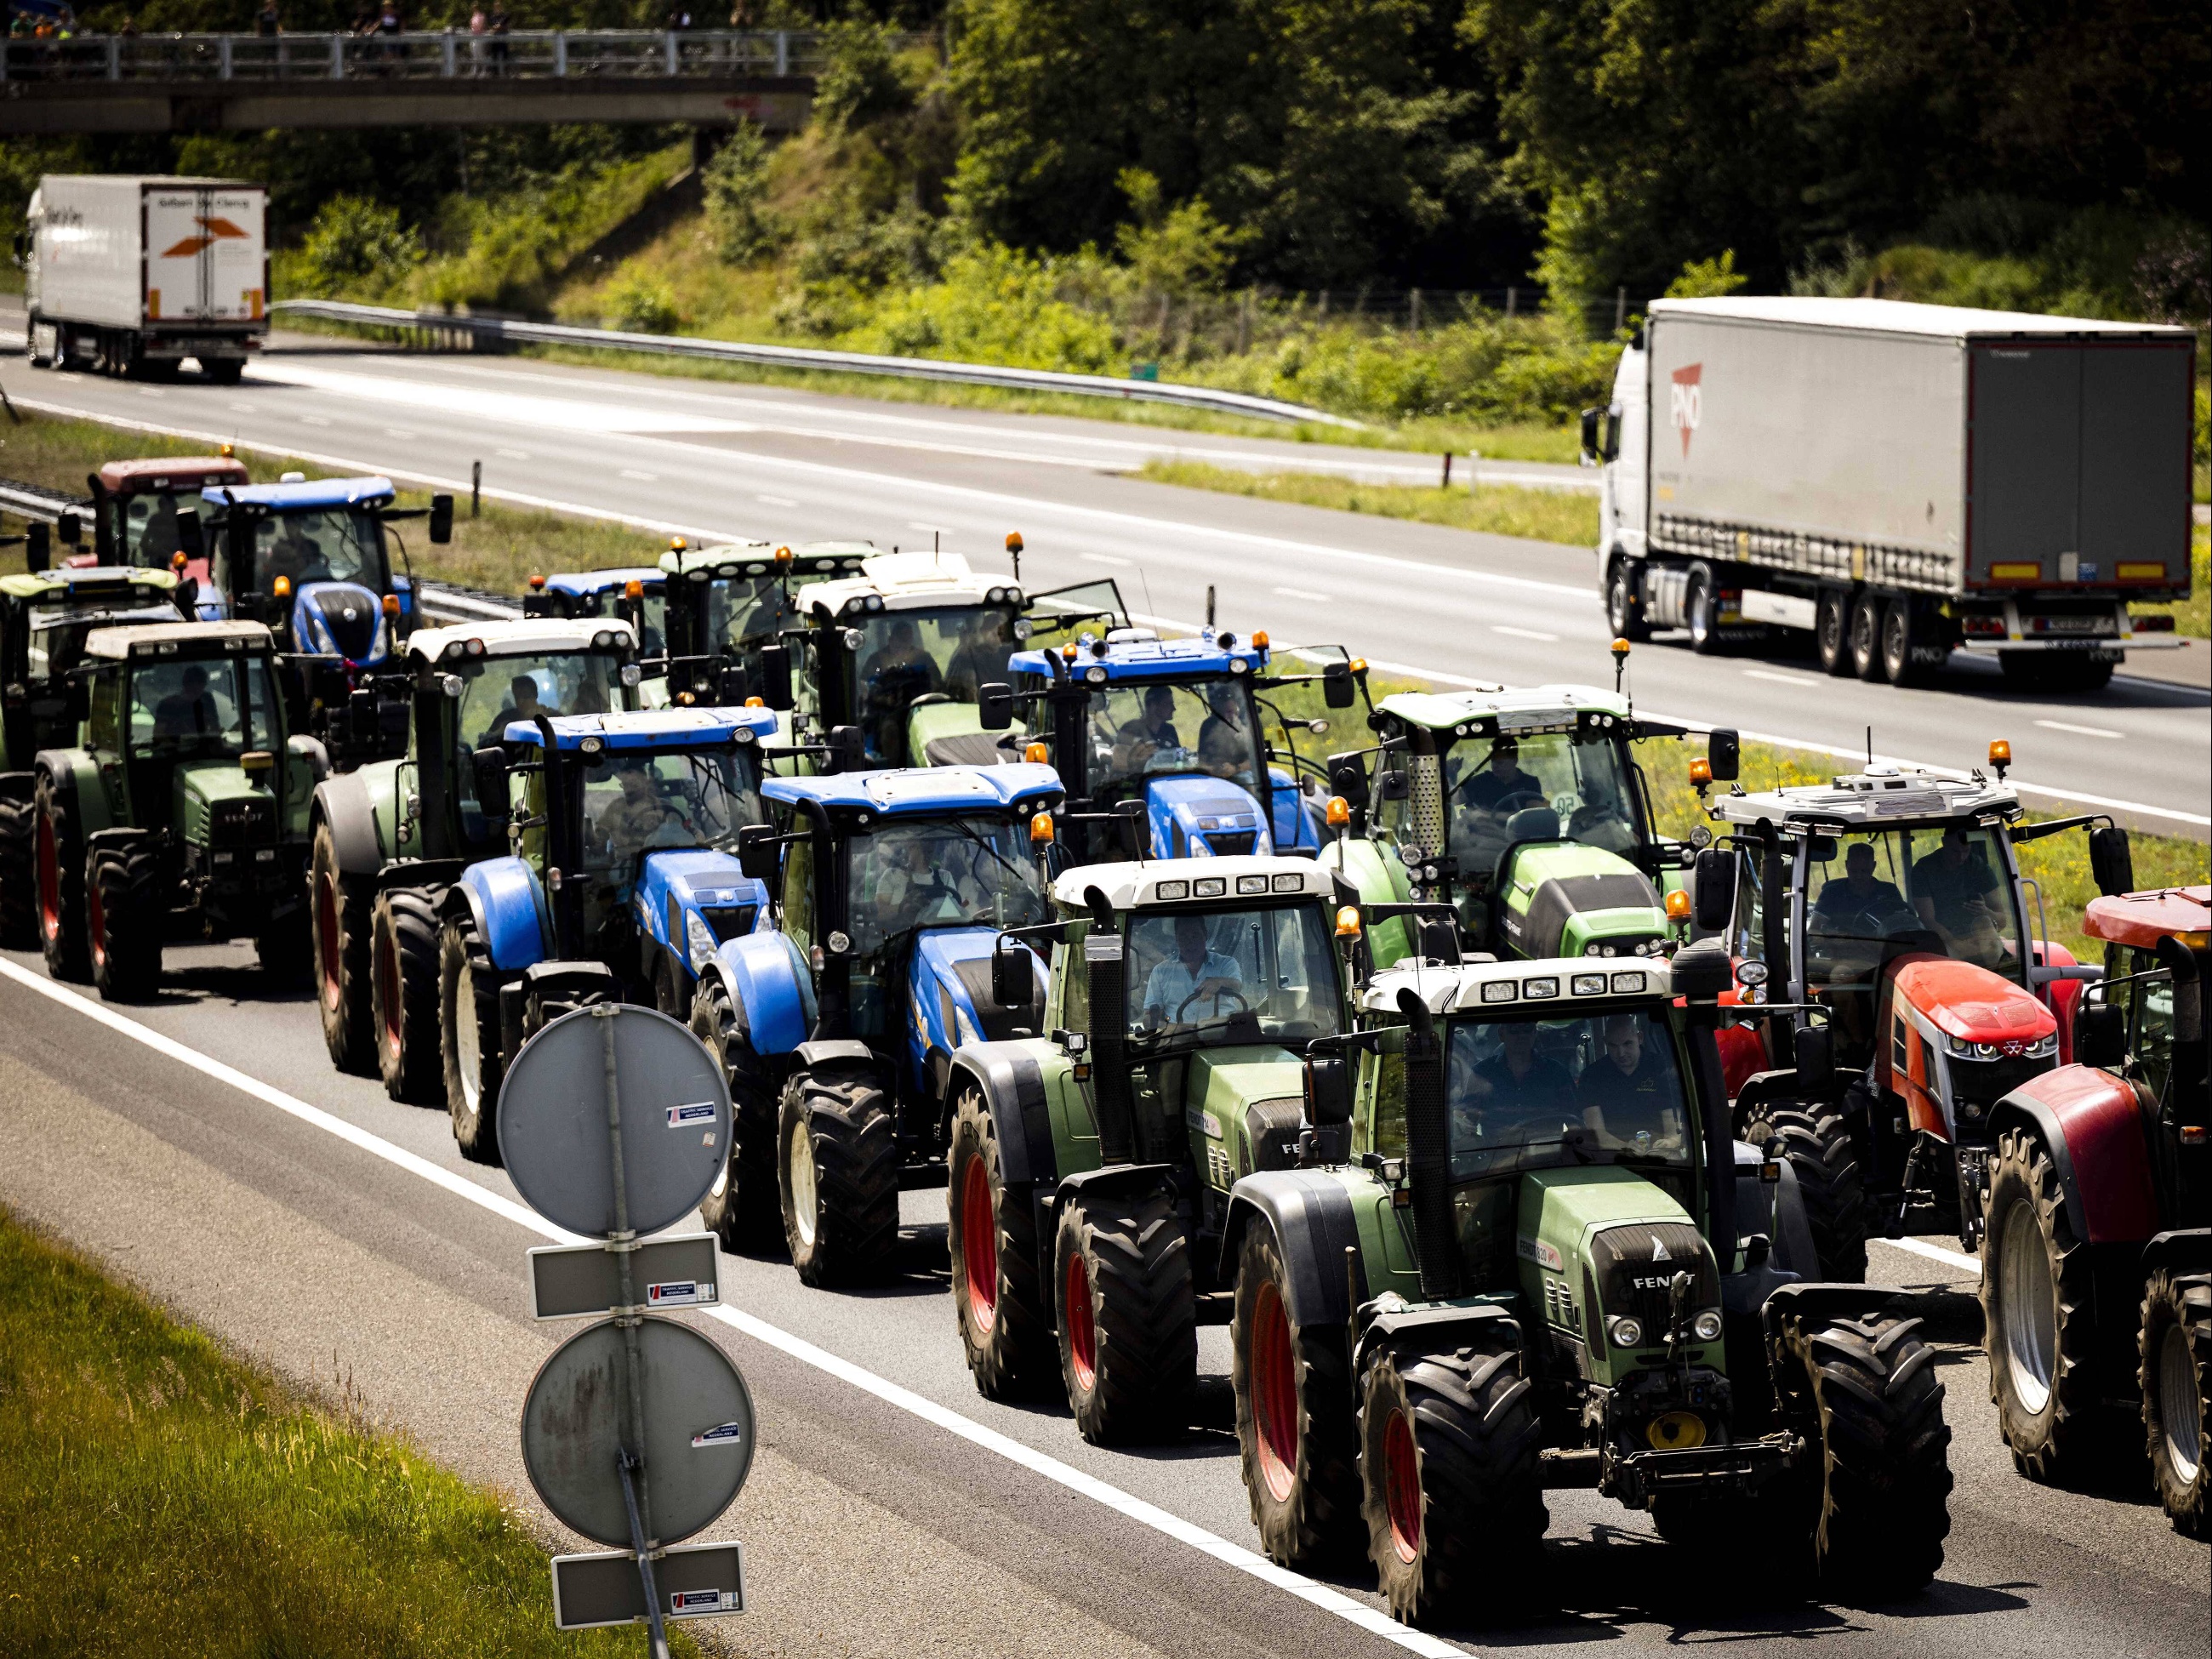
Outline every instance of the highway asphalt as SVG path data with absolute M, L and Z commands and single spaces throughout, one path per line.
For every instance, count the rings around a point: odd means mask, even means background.
M 295 340 L 255 362 L 242 386 L 146 385 L 0 364 L 0 384 L 24 404 L 128 422 L 465 489 L 479 459 L 488 494 L 618 518 L 659 532 L 780 540 L 861 536 L 889 548 L 940 545 L 985 569 L 1004 570 L 1006 532 L 1024 535 L 1024 580 L 1031 589 L 1114 577 L 1133 611 L 1180 623 L 1200 619 L 1211 586 L 1223 625 L 1289 640 L 1345 642 L 1384 672 L 1454 683 L 1608 682 L 1612 671 L 1589 550 L 1155 485 L 1105 471 L 1134 453 L 1212 448 L 1308 465 L 1340 457 L 1329 447 L 1212 438 L 1105 422 L 1018 417 L 497 358 L 383 352 Z M 1699 657 L 1657 641 L 1634 654 L 1628 684 L 1650 711 L 1814 747 L 1844 761 L 1876 756 L 1960 769 L 1981 763 L 1990 738 L 2011 741 L 2017 781 L 2033 806 L 2101 807 L 2140 827 L 2205 838 L 2212 825 L 2212 693 L 2125 672 L 2099 694 L 2034 696 L 2007 691 L 1992 663 L 1958 661 L 1935 687 L 1908 691 L 1826 678 L 1803 656 Z

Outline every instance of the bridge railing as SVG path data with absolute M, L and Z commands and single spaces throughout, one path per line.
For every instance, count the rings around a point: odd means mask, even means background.
M 205 82 L 422 81 L 476 78 L 811 78 L 823 66 L 827 36 L 814 31 L 519 31 L 477 35 L 450 28 L 441 32 L 392 35 L 174 33 L 7 40 L 0 50 L 0 81 L 174 84 Z

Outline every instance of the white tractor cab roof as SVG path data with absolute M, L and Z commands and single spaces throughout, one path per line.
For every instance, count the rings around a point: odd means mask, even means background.
M 488 621 L 417 630 L 408 638 L 408 655 L 416 665 L 425 666 L 461 657 L 501 657 L 635 646 L 629 622 L 617 618 L 564 619 L 545 617 L 512 621 Z
M 1794 786 L 1771 791 L 1721 795 L 1708 806 L 1709 815 L 1717 821 L 1752 825 L 1764 819 L 1779 825 L 1796 822 L 1829 829 L 1874 830 L 1923 823 L 1982 819 L 2012 822 L 2024 811 L 2016 792 L 2004 782 L 1991 782 L 1978 772 L 1966 780 L 1877 763 L 1861 773 L 1836 775 L 1829 785 Z
M 807 590 L 805 601 L 807 610 L 834 618 L 858 601 L 868 611 L 916 611 L 950 606 L 1023 602 L 1022 590 L 1006 580 L 975 575 L 963 556 L 952 554 L 899 553 L 872 555 L 863 559 L 858 574 L 817 584 Z
M 872 543 L 862 540 L 832 540 L 790 544 L 751 541 L 672 549 L 659 558 L 658 568 L 662 574 L 697 579 L 769 576 L 788 565 L 802 574 L 818 575 L 830 571 L 857 576 L 865 561 L 878 553 Z
M 128 657 L 197 655 L 202 651 L 244 651 L 270 647 L 273 641 L 270 628 L 258 622 L 231 620 L 222 621 L 161 623 L 94 629 L 87 635 L 84 647 L 87 655 L 119 661 Z
M 1327 899 L 1334 894 L 1334 873 L 1310 860 L 1284 856 L 1235 855 L 1228 856 L 1089 865 L 1064 872 L 1054 882 L 1054 899 L 1063 908 L 1079 911 L 1085 908 L 1085 890 L 1097 888 L 1117 912 L 1177 904 L 1212 904 L 1240 899 L 1299 897 Z
M 1661 957 L 1625 965 L 1618 958 L 1596 963 L 1587 957 L 1476 963 L 1447 966 L 1394 968 L 1377 974 L 1359 990 L 1358 1006 L 1363 1012 L 1396 1016 L 1401 990 L 1410 989 L 1437 1016 L 1456 1012 L 1501 1014 L 1525 1011 L 1529 1018 L 1572 1018 L 1572 1005 L 1634 997 L 1667 1002 L 1673 998 L 1671 963 Z
M 1619 694 L 1588 685 L 1550 684 L 1520 688 L 1498 686 L 1443 693 L 1394 693 L 1377 704 L 1378 709 L 1431 730 L 1451 727 L 1455 736 L 1571 732 L 1579 726 L 1607 728 L 1633 718 L 1629 701 Z

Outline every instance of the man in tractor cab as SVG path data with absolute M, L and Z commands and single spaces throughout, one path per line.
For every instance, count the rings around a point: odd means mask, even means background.
M 1990 896 L 1998 890 L 1998 878 L 1975 847 L 1967 826 L 1955 822 L 1944 827 L 1938 849 L 1914 861 L 1911 876 L 1915 907 L 1924 923 L 1938 932 L 1954 956 L 1986 966 L 1996 965 L 1990 957 L 2003 953 L 1999 921 L 1991 906 Z
M 501 742 L 509 724 L 516 720 L 532 721 L 541 714 L 551 716 L 565 712 L 542 702 L 538 681 L 532 674 L 526 673 L 514 676 L 509 683 L 509 699 L 491 720 L 479 743 L 480 747 L 495 746 Z
M 1519 745 L 1516 738 L 1504 735 L 1495 741 L 1487 761 L 1487 770 L 1475 773 L 1458 792 L 1469 808 L 1496 815 L 1542 801 L 1545 794 L 1540 780 L 1518 766 Z
M 303 581 L 329 579 L 329 568 L 319 544 L 306 533 L 298 517 L 285 516 L 279 519 L 273 539 L 259 562 L 263 587 L 272 593 L 276 579 L 286 578 L 295 588 Z
M 1124 724 L 1116 733 L 1110 766 L 1114 775 L 1123 776 L 1141 773 L 1151 757 L 1160 751 L 1179 750 L 1182 744 L 1173 720 L 1176 696 L 1172 686 L 1157 684 L 1145 691 L 1140 716 Z
M 943 681 L 937 665 L 925 649 L 915 621 L 902 617 L 890 623 L 884 645 L 860 665 L 860 720 L 867 740 L 866 752 L 872 760 L 895 764 L 904 763 L 903 722 L 907 709 L 917 698 L 943 690 Z
M 615 775 L 620 795 L 599 817 L 597 826 L 618 867 L 654 845 L 691 846 L 694 838 L 678 805 L 665 796 L 649 761 L 618 762 Z
M 165 491 L 159 494 L 144 529 L 141 532 L 138 544 L 143 562 L 150 566 L 166 565 L 177 552 L 185 552 L 189 557 L 200 557 L 202 550 L 197 519 L 193 519 L 192 546 L 186 548 L 174 494 Z
M 1242 970 L 1236 957 L 1212 948 L 1206 918 L 1197 915 L 1177 916 L 1174 925 L 1176 954 L 1154 966 L 1148 978 L 1144 999 L 1145 1023 L 1156 1030 L 1190 1023 L 1185 1017 L 1188 1004 L 1211 1000 L 1212 1005 L 1199 1018 L 1212 1018 L 1224 996 L 1236 999 L 1240 1007 L 1243 1002 Z
M 1450 1097 L 1455 1108 L 1455 1139 L 1470 1143 L 1520 1138 L 1508 1132 L 1534 1127 L 1540 1132 L 1554 1130 L 1571 1112 L 1576 1087 L 1567 1071 L 1556 1059 L 1536 1054 L 1538 1026 L 1531 1021 L 1500 1027 L 1497 1051 L 1478 1059 L 1477 1034 L 1473 1026 L 1455 1034 L 1450 1054 Z
M 158 740 L 196 737 L 220 729 L 222 723 L 207 690 L 208 677 L 205 668 L 196 663 L 184 667 L 178 689 L 161 697 L 154 708 L 153 735 Z
M 1684 1130 L 1681 1114 L 1682 1086 L 1671 1054 L 1645 1044 L 1645 1020 L 1638 1015 L 1625 1014 L 1608 1017 L 1602 1024 L 1602 1053 L 1585 1067 L 1576 1088 L 1583 1121 L 1606 1147 L 1647 1149 L 1655 1145 L 1679 1146 Z
M 1890 935 L 1899 929 L 1911 927 L 1913 913 L 1894 884 L 1877 877 L 1875 850 L 1872 842 L 1853 841 L 1845 850 L 1844 878 L 1826 884 L 1814 906 L 1811 925 L 1813 931 L 1848 936 Z

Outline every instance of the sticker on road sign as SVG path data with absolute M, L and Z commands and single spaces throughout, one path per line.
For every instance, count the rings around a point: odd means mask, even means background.
M 744 1610 L 741 1595 L 726 1590 L 708 1589 L 673 1592 L 670 1597 L 670 1613 L 672 1617 L 695 1616 L 722 1613 L 738 1613 Z
M 695 1449 L 743 1443 L 745 1431 L 744 1425 L 734 1422 L 727 1422 L 707 1429 L 691 1437 L 690 1444 Z
M 716 1288 L 711 1281 L 680 1280 L 647 1285 L 647 1303 L 651 1306 L 694 1305 L 714 1302 Z
M 700 1122 L 711 1122 L 715 1116 L 716 1106 L 712 1101 L 681 1104 L 666 1109 L 668 1127 L 680 1127 Z

